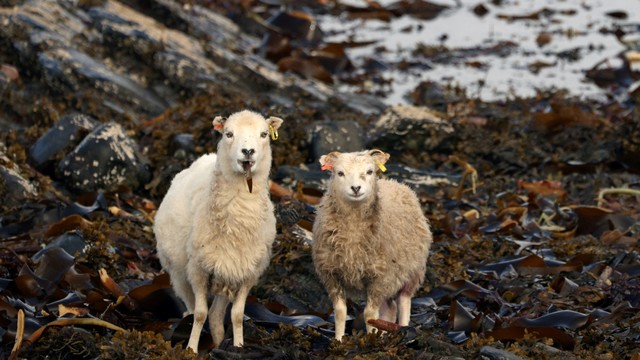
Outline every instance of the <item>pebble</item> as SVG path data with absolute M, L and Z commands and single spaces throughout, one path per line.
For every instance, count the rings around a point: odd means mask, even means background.
M 480 350 L 480 358 L 490 360 L 524 360 L 521 357 L 514 354 L 513 353 L 490 346 L 483 346 Z
M 187 133 L 182 133 L 180 134 L 176 134 L 172 139 L 171 145 L 175 150 L 173 151 L 177 151 L 181 150 L 188 153 L 192 153 L 195 151 L 195 147 L 193 139 L 193 134 Z

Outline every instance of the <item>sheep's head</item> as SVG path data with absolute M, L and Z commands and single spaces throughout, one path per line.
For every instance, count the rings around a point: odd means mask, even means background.
M 375 149 L 360 152 L 348 153 L 333 152 L 326 155 L 321 156 L 320 161 L 323 170 L 332 170 L 332 176 L 330 186 L 331 190 L 338 196 L 345 200 L 352 202 L 363 202 L 372 198 L 376 191 L 377 171 L 384 169 L 384 165 L 389 158 L 389 154 L 383 152 L 379 150 Z
M 281 118 L 273 117 L 265 118 L 259 114 L 245 110 L 232 114 L 228 119 L 218 116 L 213 120 L 214 129 L 223 135 L 218 144 L 218 162 L 222 169 L 224 174 L 236 174 L 245 176 L 250 192 L 252 191 L 252 176 L 258 174 L 266 176 L 271 166 L 271 159 L 270 137 L 277 138 L 277 130 L 283 122 Z

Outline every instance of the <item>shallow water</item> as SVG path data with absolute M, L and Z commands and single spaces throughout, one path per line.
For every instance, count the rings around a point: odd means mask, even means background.
M 585 77 L 585 72 L 603 61 L 609 61 L 612 67 L 620 66 L 619 54 L 639 47 L 631 37 L 638 38 L 640 25 L 640 0 L 606 0 L 596 1 L 574 0 L 503 1 L 499 7 L 488 2 L 464 0 L 456 1 L 440 0 L 435 3 L 451 6 L 433 20 L 421 20 L 406 15 L 392 19 L 389 23 L 377 20 L 348 20 L 345 14 L 339 17 L 324 15 L 319 20 L 322 30 L 327 34 L 326 41 L 363 41 L 376 40 L 374 44 L 364 47 L 347 49 L 348 55 L 358 68 L 368 56 L 393 64 L 402 58 L 411 61 L 424 61 L 431 69 L 417 68 L 401 71 L 392 66 L 384 72 L 384 77 L 392 80 L 391 90 L 384 102 L 389 104 L 404 103 L 403 96 L 425 80 L 462 86 L 469 96 L 476 96 L 486 101 L 507 99 L 516 96 L 525 97 L 535 95 L 536 90 L 565 89 L 572 95 L 592 99 L 602 99 L 608 91 L 597 86 Z M 431 46 L 443 45 L 452 50 L 480 47 L 489 48 L 505 41 L 514 42 L 517 46 L 505 56 L 478 51 L 473 54 L 452 56 L 448 61 L 435 63 L 411 53 L 420 44 Z M 501 18 L 498 15 L 521 16 L 532 14 L 546 8 L 552 11 L 536 20 L 512 20 Z M 613 30 L 620 27 L 628 34 L 622 39 L 631 44 L 625 45 L 612 34 L 600 31 L 604 29 Z M 540 33 L 551 33 L 551 42 L 543 46 L 538 46 L 536 39 Z M 536 72 L 530 70 L 529 65 L 537 61 L 553 64 Z M 484 16 L 477 16 L 472 9 L 481 3 L 490 11 Z M 627 19 L 617 19 L 606 14 L 613 11 L 621 11 L 627 14 Z M 342 1 L 357 6 L 366 6 L 364 1 Z M 483 63 L 481 68 L 466 66 L 470 61 Z M 374 55 L 376 47 L 384 46 L 388 51 Z M 577 52 L 577 56 L 566 58 L 572 51 Z M 385 6 L 393 2 L 384 0 L 379 2 Z M 343 84 L 344 91 L 354 90 Z

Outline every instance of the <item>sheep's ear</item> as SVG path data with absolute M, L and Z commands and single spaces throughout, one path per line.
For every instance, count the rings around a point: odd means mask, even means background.
M 271 116 L 267 119 L 266 119 L 271 137 L 273 141 L 277 140 L 279 137 L 278 133 L 278 129 L 281 125 L 283 121 L 281 118 Z
M 283 120 L 282 119 L 277 117 L 272 116 L 266 119 L 267 124 L 275 130 L 279 129 L 279 128 L 283 122 Z
M 332 170 L 335 163 L 335 162 L 341 153 L 336 151 L 335 151 L 326 155 L 322 155 L 319 160 L 321 167 L 322 170 Z
M 224 117 L 220 116 L 216 116 L 212 122 L 214 129 L 221 133 L 223 133 L 224 129 L 224 123 L 225 123 L 227 119 Z
M 369 155 L 373 157 L 376 162 L 377 166 L 385 173 L 386 169 L 384 165 L 388 160 L 391 156 L 389 154 L 377 149 L 373 149 L 368 151 Z

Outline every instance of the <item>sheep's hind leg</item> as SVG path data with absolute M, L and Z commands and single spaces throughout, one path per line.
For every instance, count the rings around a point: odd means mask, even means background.
M 243 284 L 239 289 L 235 295 L 231 311 L 231 317 L 233 329 L 233 345 L 240 348 L 243 344 L 243 332 L 244 310 L 247 298 L 251 285 Z
M 397 319 L 398 313 L 397 315 L 398 310 L 397 305 L 395 299 L 388 299 L 382 303 L 380 310 L 380 319 L 391 322 L 395 323 Z
M 221 294 L 216 295 L 212 304 L 209 311 L 209 324 L 210 330 L 212 337 L 214 346 L 218 347 L 224 338 L 224 318 L 229 301 L 228 297 Z
M 335 338 L 340 341 L 345 334 L 346 320 L 347 311 L 346 300 L 344 296 L 338 296 L 334 296 L 332 300 L 334 309 L 335 333 Z
M 368 298 L 367 303 L 364 310 L 364 315 L 367 333 L 371 333 L 375 327 L 369 324 L 369 320 L 378 319 L 381 301 L 378 299 Z
M 173 289 L 176 295 L 182 300 L 185 305 L 187 309 L 185 316 L 194 312 L 195 304 L 195 298 L 193 290 L 191 285 L 188 280 L 186 276 L 175 273 L 170 273 Z
M 411 312 L 411 295 L 401 292 L 398 297 L 398 305 L 399 315 L 398 324 L 401 326 L 408 326 L 409 324 Z
M 192 329 L 187 347 L 191 349 L 197 354 L 200 335 L 207 316 L 207 297 L 208 293 L 207 280 L 207 274 L 198 269 L 193 269 L 189 268 L 189 277 L 194 293 L 195 301 L 194 315 Z

